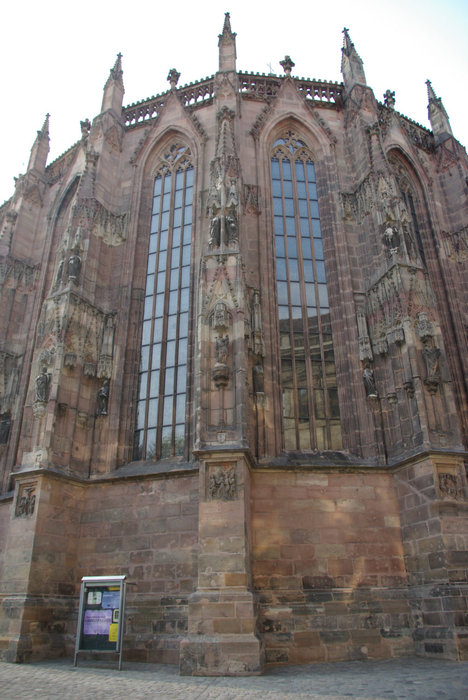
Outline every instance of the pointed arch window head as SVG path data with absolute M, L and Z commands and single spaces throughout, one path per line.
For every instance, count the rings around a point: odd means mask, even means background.
M 186 435 L 186 387 L 189 315 L 189 298 L 193 189 L 193 168 L 190 148 L 180 143 L 172 143 L 166 150 L 154 175 L 153 200 L 149 239 L 139 378 L 139 390 L 134 448 L 134 459 L 157 459 L 184 454 Z
M 279 328 L 280 370 L 284 439 L 286 450 L 340 449 L 342 445 L 333 345 L 314 162 L 311 153 L 304 142 L 291 130 L 273 143 L 271 167 Z
M 424 215 L 418 214 L 418 186 L 415 186 L 413 179 L 409 175 L 409 169 L 400 157 L 394 152 L 389 154 L 388 159 L 396 179 L 406 210 L 405 220 L 403 224 L 403 235 L 407 252 L 410 259 L 422 263 L 426 268 L 426 260 L 421 233 L 421 224 L 424 224 Z

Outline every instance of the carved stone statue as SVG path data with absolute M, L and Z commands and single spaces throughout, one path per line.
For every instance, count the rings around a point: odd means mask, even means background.
M 378 396 L 377 390 L 375 384 L 374 373 L 369 364 L 370 363 L 366 363 L 366 365 L 363 371 L 363 379 L 367 397 L 371 397 L 374 398 Z
M 37 489 L 33 486 L 26 488 L 22 491 L 18 493 L 15 511 L 15 517 L 26 517 L 31 516 L 34 512 L 36 497 L 35 490 Z
M 462 498 L 463 494 L 461 486 L 457 475 L 449 473 L 439 473 L 439 489 L 442 497 L 444 498 L 457 499 Z
M 220 245 L 221 221 L 219 216 L 212 216 L 210 223 L 210 236 L 209 243 L 210 247 L 219 247 Z
M 80 121 L 80 125 L 82 137 L 83 140 L 85 140 L 89 134 L 91 127 L 91 123 L 87 117 L 84 121 Z
M 395 91 L 391 91 L 387 89 L 383 96 L 384 98 L 384 103 L 387 108 L 393 109 L 395 104 Z
M 5 412 L 0 417 L 0 445 L 4 445 L 7 444 L 10 430 L 11 426 L 11 417 L 9 412 Z
M 226 306 L 223 302 L 216 302 L 213 313 L 212 322 L 213 328 L 227 328 L 229 320 Z
M 58 288 L 62 281 L 64 262 L 64 257 L 62 252 L 62 256 L 58 266 L 55 283 L 55 287 Z
M 426 368 L 426 378 L 424 382 L 430 393 L 435 393 L 440 382 L 440 359 L 441 353 L 440 349 L 435 346 L 433 338 L 429 337 L 424 341 L 424 348 L 422 353 Z
M 101 415 L 103 416 L 108 415 L 108 410 L 109 388 L 109 380 L 106 379 L 103 384 L 100 388 L 97 393 L 97 400 L 98 406 L 97 411 L 97 415 Z
M 35 401 L 43 402 L 47 402 L 48 398 L 50 381 L 51 375 L 47 373 L 47 369 L 46 366 L 43 366 L 40 374 L 36 377 L 35 384 Z
M 238 198 L 236 180 L 232 179 L 231 178 L 229 190 L 227 198 L 227 207 L 237 207 L 239 202 Z
M 238 226 L 237 217 L 234 209 L 227 214 L 225 221 L 226 221 L 226 228 L 227 244 L 234 242 L 238 240 Z
M 81 259 L 78 253 L 80 252 L 75 248 L 72 255 L 68 261 L 68 273 L 69 279 L 76 280 L 78 279 L 80 274 L 81 268 Z
M 223 337 L 216 338 L 216 342 L 215 349 L 216 353 L 217 363 L 225 365 L 227 362 L 228 353 L 229 345 L 229 336 L 227 335 Z
M 392 253 L 397 251 L 400 245 L 400 236 L 396 228 L 388 224 L 384 232 L 383 240 L 384 244 L 389 250 Z

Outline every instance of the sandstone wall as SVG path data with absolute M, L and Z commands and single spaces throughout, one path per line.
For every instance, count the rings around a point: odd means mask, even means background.
M 36 497 L 34 513 L 27 517 L 16 517 L 2 531 L 7 532 L 1 590 L 0 635 L 6 642 L 0 649 L 1 658 L 12 662 L 74 654 L 74 649 L 81 576 L 127 574 L 128 580 L 126 645 L 129 650 L 127 658 L 177 663 L 180 638 L 187 631 L 187 596 L 195 587 L 197 572 L 195 555 L 198 536 L 198 472 L 195 477 L 135 480 L 124 479 L 86 484 L 44 474 L 35 481 L 28 480 L 28 486 L 34 485 Z M 0 507 L 0 517 L 9 519 L 9 507 Z
M 196 552 L 198 537 L 198 473 L 193 477 L 117 481 L 112 483 L 90 485 L 81 520 L 75 579 L 78 583 L 83 575 L 115 575 L 126 574 L 130 583 L 127 589 L 127 625 L 125 658 L 150 662 L 177 663 L 180 639 L 187 630 L 187 615 L 188 595 L 196 588 L 197 568 Z
M 253 556 L 254 586 L 258 593 L 260 608 L 260 630 L 263 635 L 267 662 L 301 663 L 356 658 L 379 658 L 412 653 L 411 609 L 408 603 L 398 504 L 390 473 L 291 472 L 265 472 L 255 472 L 253 496 Z

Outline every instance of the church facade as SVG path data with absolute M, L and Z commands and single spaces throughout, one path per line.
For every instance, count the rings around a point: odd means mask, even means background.
M 227 13 L 219 42 L 219 67 L 214 76 L 180 88 L 178 71 L 170 70 L 168 92 L 125 108 L 120 54 L 105 84 L 101 114 L 81 123 L 81 139 L 48 166 L 49 118 L 37 134 L 26 174 L 18 177 L 14 196 L 0 208 L 1 337 L 0 358 L 0 659 L 18 662 L 73 654 L 81 576 L 126 574 L 129 583 L 124 658 L 179 664 L 182 674 L 259 674 L 266 664 L 378 658 L 416 654 L 451 659 L 468 659 L 467 343 L 468 157 L 452 133 L 446 110 L 428 80 L 430 132 L 396 111 L 394 93 L 387 91 L 381 104 L 366 81 L 362 62 L 346 29 L 342 54 L 343 83 L 298 79 L 287 55 L 280 76 L 236 71 L 236 39 Z

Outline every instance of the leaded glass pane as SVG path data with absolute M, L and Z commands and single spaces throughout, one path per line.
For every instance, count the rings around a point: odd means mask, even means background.
M 146 294 L 142 332 L 139 403 L 136 417 L 134 454 L 136 459 L 158 459 L 169 456 L 183 454 L 185 441 L 185 401 L 190 269 L 193 184 L 193 169 L 190 163 L 190 152 L 188 148 L 179 144 L 174 144 L 164 153 L 159 174 L 155 178 L 152 216 L 148 250 Z
M 284 438 L 285 448 L 290 450 L 337 449 L 341 448 L 341 438 L 333 347 L 329 326 L 328 299 L 315 176 L 315 167 L 304 143 L 290 131 L 275 143 L 271 164 L 275 241 L 278 309 L 280 328 L 281 376 Z M 326 333 L 321 337 L 321 313 Z

